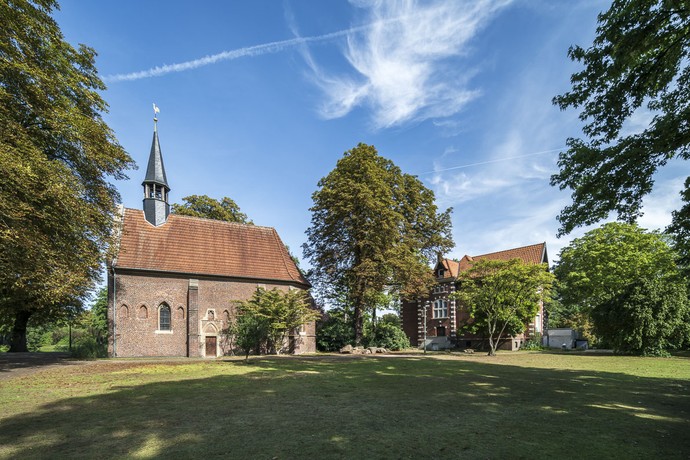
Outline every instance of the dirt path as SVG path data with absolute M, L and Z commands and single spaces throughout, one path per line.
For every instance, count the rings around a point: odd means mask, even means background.
M 75 365 L 82 365 L 89 361 L 79 361 L 71 359 L 69 353 L 47 352 L 40 352 L 32 353 L 29 352 L 25 353 L 0 353 L 0 381 L 28 374 L 51 367 Z

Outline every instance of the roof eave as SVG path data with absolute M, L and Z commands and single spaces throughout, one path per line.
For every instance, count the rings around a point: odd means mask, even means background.
M 146 268 L 131 267 L 112 265 L 112 268 L 117 271 L 127 271 L 145 273 L 168 274 L 189 277 L 205 277 L 242 280 L 247 281 L 255 281 L 260 283 L 265 282 L 274 282 L 288 284 L 294 284 L 302 286 L 308 289 L 313 286 L 308 281 L 302 282 L 298 280 L 277 278 L 267 278 L 251 276 L 233 275 L 228 275 L 212 273 L 196 273 L 165 270 Z

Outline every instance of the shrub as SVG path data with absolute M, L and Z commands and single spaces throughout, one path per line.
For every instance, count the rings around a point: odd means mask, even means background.
M 400 327 L 389 322 L 382 322 L 377 324 L 374 330 L 374 335 L 369 345 L 386 348 L 386 349 L 395 351 L 411 347 L 409 339 Z
M 72 357 L 79 359 L 94 359 L 107 357 L 107 347 L 103 344 L 99 344 L 94 336 L 83 335 L 75 340 L 73 338 L 72 351 Z
M 337 315 L 329 315 L 325 321 L 317 323 L 316 338 L 316 343 L 318 351 L 330 352 L 339 350 L 346 345 L 354 343 L 354 332 L 352 324 L 344 320 L 343 316 Z
M 521 347 L 522 350 L 526 350 L 531 351 L 545 349 L 542 345 L 542 334 L 536 333 L 533 337 L 527 340 Z

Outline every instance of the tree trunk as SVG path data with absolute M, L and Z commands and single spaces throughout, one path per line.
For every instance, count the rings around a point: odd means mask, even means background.
M 489 351 L 488 352 L 488 356 L 495 356 L 496 354 L 496 352 L 493 343 L 490 343 Z
M 493 334 L 489 334 L 489 349 L 488 356 L 495 356 L 496 354 L 496 350 L 500 341 L 500 337 L 495 341 L 494 342 Z
M 363 333 L 363 310 L 361 306 L 355 304 L 354 309 L 354 318 L 355 340 L 355 346 L 360 346 L 362 341 Z
M 10 339 L 10 347 L 9 352 L 28 352 L 27 343 L 27 336 L 26 334 L 28 321 L 32 314 L 32 311 L 21 310 L 16 313 L 13 327 Z

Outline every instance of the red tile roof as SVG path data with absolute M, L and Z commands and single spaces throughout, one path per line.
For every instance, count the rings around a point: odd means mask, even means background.
M 459 273 L 460 262 L 450 259 L 444 259 L 443 262 L 444 268 L 449 271 L 451 277 L 457 277 Z
M 294 263 L 274 228 L 249 225 L 171 214 L 165 224 L 155 227 L 146 220 L 142 210 L 125 209 L 119 249 L 114 267 L 202 275 L 209 275 L 292 282 L 304 285 L 308 283 Z
M 454 274 L 452 268 L 450 268 L 453 276 L 457 276 L 457 272 L 462 272 L 467 270 L 472 266 L 472 262 L 483 259 L 488 260 L 509 260 L 517 258 L 523 260 L 524 262 L 533 264 L 548 263 L 548 258 L 546 250 L 546 242 L 512 249 L 511 249 L 475 256 L 470 256 L 466 255 L 458 262 L 446 259 L 450 266 L 457 264 L 457 270 Z

